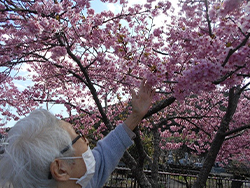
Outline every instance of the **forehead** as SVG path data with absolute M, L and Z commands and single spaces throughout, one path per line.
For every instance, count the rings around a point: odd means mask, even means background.
M 66 122 L 67 121 L 60 120 L 59 123 L 60 126 L 69 133 L 72 138 L 76 135 L 75 131 L 70 123 Z
M 81 156 L 82 154 L 83 153 L 87 151 L 88 147 L 88 141 L 87 141 L 83 139 L 78 139 L 73 145 L 74 150 L 75 148 L 75 156 Z M 63 127 L 62 128 L 68 132 L 72 140 L 76 138 L 78 135 L 75 131 L 73 127 L 70 123 L 60 120 L 59 124 L 61 124 L 59 125 Z

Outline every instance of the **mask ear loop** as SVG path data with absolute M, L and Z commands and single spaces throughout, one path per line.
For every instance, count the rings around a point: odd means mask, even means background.
M 73 180 L 76 181 L 80 179 L 78 178 L 69 178 L 69 180 Z
M 78 136 L 72 141 L 71 146 L 78 140 L 82 137 L 84 137 L 85 141 L 86 139 L 83 134 L 79 131 L 77 132 Z M 67 147 L 60 151 L 61 154 L 65 153 L 68 149 L 69 151 L 70 145 L 67 146 Z M 50 171 L 49 172 L 48 179 L 52 179 L 52 175 Z
M 82 159 L 82 157 L 58 157 L 60 158 L 56 158 L 59 159 L 65 160 L 76 159 Z
M 82 158 L 84 161 L 86 166 L 86 170 L 85 174 L 76 181 L 76 184 L 78 184 L 82 186 L 82 188 L 86 188 L 87 185 L 90 181 L 94 175 L 95 171 L 95 166 L 96 162 L 93 154 L 89 146 L 88 145 L 88 150 L 82 154 Z M 70 178 L 70 180 L 77 180 L 74 178 Z

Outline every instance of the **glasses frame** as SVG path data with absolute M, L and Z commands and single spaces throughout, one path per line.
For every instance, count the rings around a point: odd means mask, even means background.
M 73 138 L 71 145 L 66 146 L 63 150 L 60 151 L 61 154 L 65 153 L 68 149 L 69 150 L 70 147 L 74 144 L 81 138 L 83 138 L 86 142 L 86 139 L 84 135 L 83 135 L 81 131 L 77 130 L 76 129 L 76 133 L 79 135 L 74 139 Z
M 59 152 L 62 154 L 69 150 L 70 147 L 74 144 L 81 138 L 83 138 L 87 143 L 87 140 L 85 136 L 84 136 L 80 130 L 76 130 L 76 132 L 78 135 L 74 140 L 73 138 L 71 145 L 66 146 L 66 147 Z M 51 172 L 49 172 L 48 179 L 52 179 L 52 175 Z

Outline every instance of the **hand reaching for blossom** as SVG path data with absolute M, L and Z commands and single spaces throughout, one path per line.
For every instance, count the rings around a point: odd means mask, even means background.
M 147 113 L 149 108 L 151 104 L 152 98 L 154 96 L 155 92 L 155 90 L 153 90 L 151 85 L 144 79 L 143 79 L 140 85 L 140 87 L 138 93 L 137 93 L 133 90 L 131 90 L 132 96 L 132 109 L 133 107 L 132 113 L 136 114 L 139 117 L 143 118 L 146 113 Z
M 155 90 L 151 88 L 153 87 L 147 82 L 146 83 L 146 79 L 143 79 L 140 85 L 139 91 L 137 93 L 133 90 L 131 90 L 132 98 L 132 112 L 129 116 L 125 121 L 124 123 L 132 130 L 137 126 L 148 111 L 149 108 L 151 104 L 152 98 L 154 96 L 155 92 Z

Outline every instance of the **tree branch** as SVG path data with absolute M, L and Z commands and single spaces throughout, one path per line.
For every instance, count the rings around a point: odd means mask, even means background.
M 65 45 L 65 44 L 61 38 L 63 33 L 61 34 L 57 34 L 56 37 L 61 45 L 65 47 L 69 56 L 76 62 L 83 74 L 86 80 L 87 87 L 88 87 L 90 91 L 98 109 L 102 117 L 102 119 L 104 123 L 109 130 L 112 130 L 112 128 L 109 120 L 104 110 L 98 97 L 97 91 L 96 90 L 90 78 L 86 68 L 82 65 L 81 61 L 75 56 L 71 50 L 69 45 Z M 96 61 L 96 57 L 93 61 L 93 62 Z
M 153 51 L 162 55 L 166 55 L 166 56 L 170 54 L 166 53 L 165 53 L 157 50 L 153 48 L 152 49 Z
M 237 128 L 234 129 L 226 132 L 224 135 L 226 137 L 230 136 L 230 135 L 239 133 L 240 132 L 246 129 L 250 129 L 250 124 Z M 231 138 L 231 137 L 225 139 L 227 139 L 227 140 Z M 232 136 L 235 137 L 234 135 Z M 238 134 L 237 136 L 239 136 Z M 241 136 L 241 133 L 240 134 Z
M 238 66 L 237 69 L 228 73 L 224 76 L 223 77 L 218 79 L 218 80 L 211 82 L 214 84 L 219 84 L 227 79 L 227 78 L 231 76 L 238 71 L 243 68 L 247 66 L 245 65 L 243 66 Z
M 209 18 L 208 9 L 208 1 L 207 0 L 203 1 L 205 2 L 206 12 L 206 17 L 208 25 L 209 33 L 209 34 L 212 39 L 213 35 L 211 26 L 211 22 Z
M 143 119 L 149 117 L 163 109 L 168 106 L 172 104 L 176 99 L 175 97 L 169 97 L 169 98 L 162 101 L 157 104 L 151 108 L 148 112 L 143 118 Z
M 250 33 L 247 34 L 249 35 L 246 35 L 245 39 L 235 48 L 234 49 L 230 49 L 227 56 L 222 65 L 222 67 L 224 67 L 233 53 L 235 52 L 246 44 L 250 36 Z

